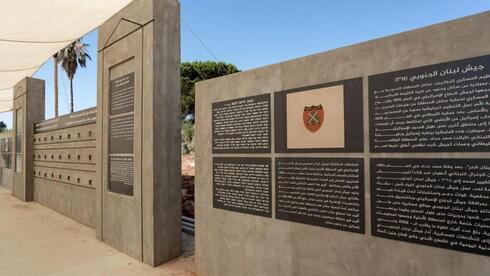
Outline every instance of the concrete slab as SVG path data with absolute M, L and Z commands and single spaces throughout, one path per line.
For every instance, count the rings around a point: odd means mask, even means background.
M 12 197 L 7 190 L 0 188 L 0 275 L 68 275 L 72 276 L 79 275 L 149 275 L 153 276 L 162 275 L 173 275 L 186 276 L 195 275 L 192 237 L 183 236 L 185 251 L 182 257 L 155 268 L 134 260 L 134 259 L 106 245 L 95 238 L 95 231 L 36 203 L 32 202 L 25 203 Z

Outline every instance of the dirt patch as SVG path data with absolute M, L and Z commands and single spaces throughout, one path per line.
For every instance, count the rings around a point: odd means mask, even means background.
M 183 155 L 181 161 L 182 159 L 182 175 L 186 175 L 193 176 L 195 175 L 195 158 L 194 154 L 191 154 L 187 155 Z

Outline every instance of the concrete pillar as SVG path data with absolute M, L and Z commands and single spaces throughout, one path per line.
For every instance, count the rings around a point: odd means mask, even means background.
M 14 86 L 13 119 L 13 148 L 12 152 L 13 156 L 13 195 L 18 198 L 24 201 L 33 201 L 33 124 L 40 121 L 44 120 L 45 112 L 45 84 L 44 80 L 37 79 L 26 77 Z
M 97 192 L 97 237 L 117 249 L 146 263 L 155 266 L 180 255 L 181 251 L 180 221 L 181 217 L 180 140 L 180 8 L 177 0 L 135 0 L 99 28 L 97 122 L 98 183 Z

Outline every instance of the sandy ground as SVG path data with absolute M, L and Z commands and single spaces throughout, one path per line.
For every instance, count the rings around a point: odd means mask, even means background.
M 183 244 L 186 249 L 182 257 L 155 268 L 146 265 L 106 245 L 95 238 L 95 231 L 36 203 L 24 203 L 10 196 L 7 191 L 0 188 L 0 275 L 68 275 L 72 276 L 81 275 L 85 276 L 92 275 L 149 275 L 153 276 L 162 275 L 179 275 L 186 276 L 195 275 L 192 237 L 185 235 Z

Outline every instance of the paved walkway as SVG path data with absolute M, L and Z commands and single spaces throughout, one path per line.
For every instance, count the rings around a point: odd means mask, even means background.
M 177 275 L 187 276 L 194 275 L 194 257 L 182 257 L 156 268 L 148 266 L 129 257 L 106 245 L 95 238 L 95 231 L 36 203 L 25 203 L 14 198 L 0 187 L 0 275 L 67 275 L 72 276 L 81 275 L 85 276 L 92 275 L 122 275 Z

